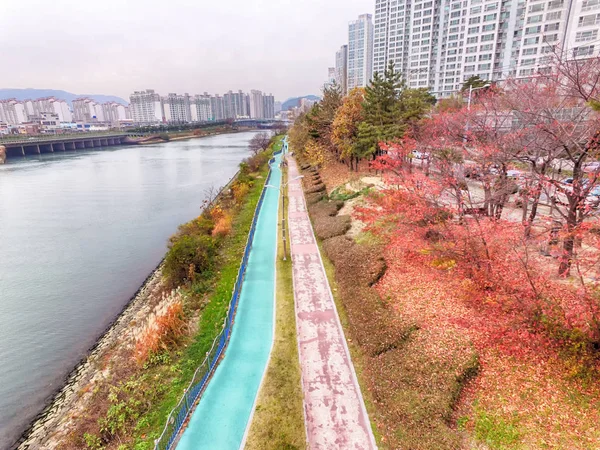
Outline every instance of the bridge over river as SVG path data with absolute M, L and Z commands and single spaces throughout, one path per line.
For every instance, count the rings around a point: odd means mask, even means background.
M 107 147 L 111 146 L 136 143 L 135 137 L 141 136 L 128 133 L 86 133 L 84 134 L 70 134 L 24 138 L 16 138 L 0 139 L 0 146 L 5 148 L 6 157 L 48 153 L 70 151 L 100 147 Z

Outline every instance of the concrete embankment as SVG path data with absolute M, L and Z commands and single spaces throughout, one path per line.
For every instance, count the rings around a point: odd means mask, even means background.
M 0 144 L 0 164 L 4 164 L 6 159 L 6 150 L 5 146 L 1 146 Z
M 55 396 L 52 401 L 37 418 L 18 443 L 18 450 L 51 449 L 60 449 L 60 442 L 68 436 L 73 426 L 73 419 L 85 413 L 92 396 L 95 385 L 108 376 L 113 362 L 117 364 L 122 352 L 133 348 L 138 338 L 154 319 L 171 304 L 179 299 L 180 293 L 176 290 L 165 295 L 160 266 L 149 277 L 132 300 L 90 352 L 70 374 L 64 386 Z

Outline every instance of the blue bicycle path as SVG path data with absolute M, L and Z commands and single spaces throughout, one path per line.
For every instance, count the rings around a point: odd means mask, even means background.
M 281 172 L 279 166 L 281 158 L 280 154 L 275 156 L 275 161 L 271 166 L 271 175 L 269 184 L 275 188 L 267 188 L 258 219 L 231 337 L 223 358 L 200 400 L 180 441 L 177 446 L 177 450 L 195 450 L 200 449 L 223 450 L 237 450 L 241 447 L 245 432 L 248 425 L 273 343 L 275 299 L 275 274 L 279 189 L 281 181 Z

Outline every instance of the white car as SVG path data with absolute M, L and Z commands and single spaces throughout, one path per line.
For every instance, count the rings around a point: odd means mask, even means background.
M 413 159 L 418 159 L 422 160 L 429 159 L 430 156 L 429 153 L 417 151 L 412 152 Z

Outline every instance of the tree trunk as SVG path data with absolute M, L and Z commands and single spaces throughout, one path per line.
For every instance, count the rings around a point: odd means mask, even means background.
M 563 277 L 569 277 L 571 268 L 574 251 L 574 244 L 575 238 L 573 234 L 569 233 L 567 237 L 564 239 L 563 246 L 563 253 L 561 256 L 559 268 L 559 275 Z
M 484 208 L 488 216 L 492 216 L 493 214 L 493 207 L 491 199 L 492 195 L 491 192 L 491 188 L 487 183 L 485 184 L 484 185 Z
M 531 208 L 531 212 L 527 221 L 525 229 L 525 238 L 529 238 L 531 234 L 531 230 L 535 219 L 536 218 L 541 194 L 541 187 L 537 187 L 535 195 L 533 198 L 533 202 Z

